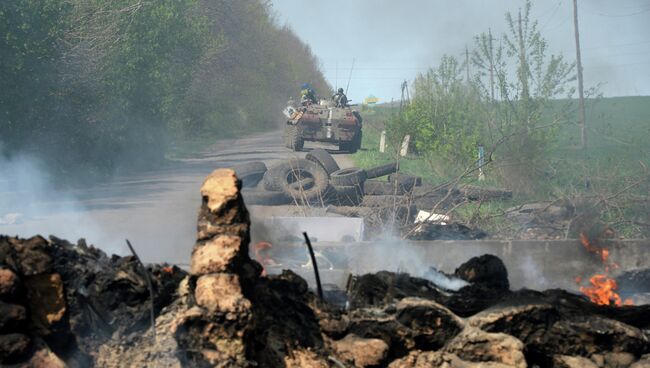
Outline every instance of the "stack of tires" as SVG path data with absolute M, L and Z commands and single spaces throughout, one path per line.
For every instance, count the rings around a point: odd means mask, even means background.
M 281 205 L 290 203 L 288 196 L 281 192 L 277 191 L 268 191 L 258 187 L 268 170 L 267 166 L 262 162 L 255 161 L 236 165 L 232 168 L 242 183 L 242 192 L 246 204 L 253 205 Z
M 367 207 L 375 207 L 381 202 L 391 203 L 389 196 L 403 197 L 411 193 L 414 187 L 421 185 L 421 178 L 400 174 L 397 163 L 391 163 L 366 170 L 355 167 L 341 169 L 332 156 L 325 149 L 314 149 L 308 153 L 304 159 L 298 158 L 289 160 L 267 168 L 263 162 L 251 162 L 237 165 L 233 168 L 242 182 L 244 201 L 250 205 L 283 205 L 287 204 L 314 205 L 356 206 L 373 203 Z M 388 181 L 376 179 L 387 176 Z
M 363 199 L 364 193 L 364 185 L 367 178 L 367 174 L 365 170 L 356 167 L 337 170 L 331 174 L 330 181 L 333 189 L 336 194 L 337 203 L 335 204 L 342 206 L 355 206 L 360 204 Z
M 246 204 L 253 205 L 317 204 L 324 203 L 327 199 L 329 184 L 329 178 L 327 172 L 314 162 L 304 159 L 293 159 L 278 164 L 265 170 L 260 177 L 259 172 L 247 177 L 240 174 L 241 167 L 237 166 L 233 168 L 238 176 L 242 180 L 243 196 Z M 248 165 L 254 164 L 261 168 L 260 162 L 245 164 Z

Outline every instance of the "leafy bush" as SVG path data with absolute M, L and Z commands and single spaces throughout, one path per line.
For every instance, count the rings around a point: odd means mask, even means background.
M 479 143 L 484 117 L 479 96 L 473 88 L 462 80 L 462 66 L 454 57 L 444 56 L 436 69 L 420 75 L 415 79 L 413 86 L 415 92 L 414 97 L 406 112 L 406 120 L 414 126 L 415 144 L 418 152 L 424 153 L 433 166 L 439 168 L 447 168 L 447 173 L 440 172 L 441 175 L 450 174 L 449 169 L 468 166 L 471 162 L 475 161 L 477 144 Z

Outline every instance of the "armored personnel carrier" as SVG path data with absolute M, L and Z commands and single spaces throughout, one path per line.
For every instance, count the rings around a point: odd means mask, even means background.
M 283 112 L 288 119 L 285 128 L 285 146 L 295 151 L 303 150 L 305 141 L 324 142 L 338 145 L 340 151 L 354 153 L 361 147 L 362 135 L 362 119 L 358 111 L 354 110 L 349 106 L 341 107 L 336 107 L 331 100 L 322 100 L 317 104 L 309 104 L 296 107 L 290 105 Z

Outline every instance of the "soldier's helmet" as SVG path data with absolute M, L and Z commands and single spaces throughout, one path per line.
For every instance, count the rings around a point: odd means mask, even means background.
M 344 92 L 343 88 L 339 88 L 338 91 L 338 93 L 343 93 Z

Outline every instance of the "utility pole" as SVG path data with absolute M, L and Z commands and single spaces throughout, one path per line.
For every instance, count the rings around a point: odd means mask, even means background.
M 401 93 L 400 110 L 399 117 L 400 125 L 403 121 L 404 117 L 404 110 L 405 108 L 404 103 L 405 99 L 405 95 L 408 95 L 408 83 L 405 79 L 401 86 Z M 400 156 L 405 157 L 408 153 L 410 142 L 410 135 L 406 134 L 403 138 L 400 150 L 399 152 Z M 406 104 L 410 104 L 409 100 Z M 410 101 L 410 95 L 409 98 Z
M 403 92 L 404 94 L 404 91 L 406 95 L 406 99 L 407 105 L 410 105 L 410 94 L 408 86 L 408 83 L 405 79 L 402 86 Z
M 494 71 L 495 67 L 494 64 L 493 41 L 493 37 L 491 33 L 491 29 L 488 30 L 489 44 L 489 55 L 490 81 L 491 99 L 493 103 L 495 101 L 494 80 Z
M 467 45 L 466 48 L 465 53 L 466 75 L 466 79 L 469 86 L 470 80 L 470 70 L 469 57 L 469 53 Z
M 403 110 L 405 98 L 406 93 L 408 93 L 408 84 L 406 80 L 404 80 L 401 85 L 401 91 L 400 110 L 400 120 L 401 118 L 401 117 Z
M 578 14 L 578 9 L 577 0 L 573 0 L 574 18 L 575 39 L 576 45 L 577 70 L 578 78 L 578 90 L 579 94 L 580 114 L 581 140 L 581 144 L 582 148 L 586 148 L 587 144 L 586 126 L 585 109 L 584 99 L 583 82 L 583 70 L 581 60 L 580 44 L 579 37 Z

